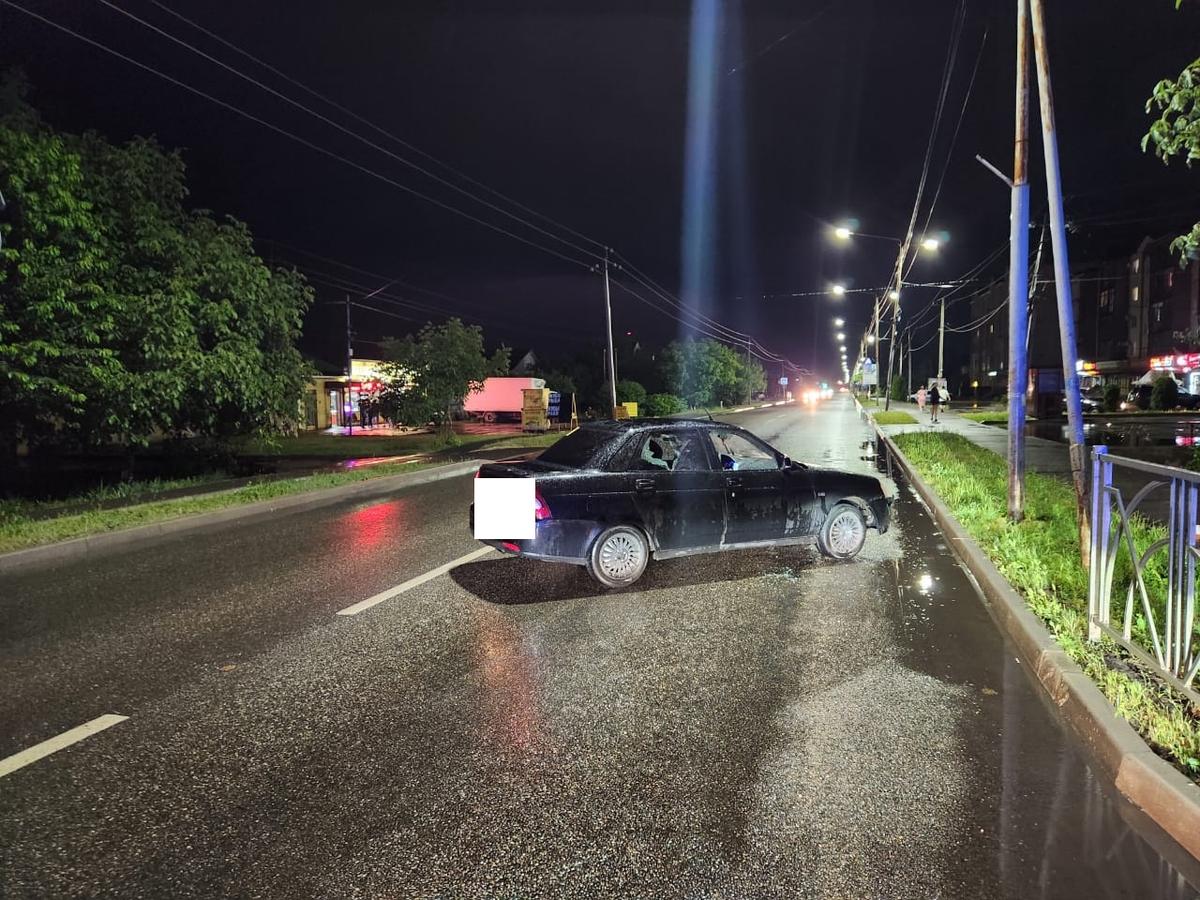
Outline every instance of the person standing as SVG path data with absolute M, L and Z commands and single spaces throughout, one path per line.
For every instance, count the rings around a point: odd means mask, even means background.
M 938 423 L 939 408 L 942 398 L 938 385 L 934 384 L 930 389 L 928 395 L 928 400 L 930 405 L 931 419 L 931 423 Z
M 919 413 L 923 414 L 928 397 L 928 394 L 925 387 L 921 385 L 915 395 L 915 400 L 918 407 Z

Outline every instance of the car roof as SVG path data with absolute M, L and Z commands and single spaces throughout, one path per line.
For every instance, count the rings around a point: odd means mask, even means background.
M 662 428 L 703 428 L 708 429 L 720 427 L 741 430 L 739 426 L 707 419 L 690 419 L 663 417 L 648 417 L 644 418 L 617 420 L 600 420 L 584 423 L 581 428 L 605 429 L 625 433 L 642 430 Z

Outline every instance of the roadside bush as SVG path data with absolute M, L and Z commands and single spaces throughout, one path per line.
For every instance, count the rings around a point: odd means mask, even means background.
M 1121 388 L 1116 384 L 1111 383 L 1104 386 L 1103 394 L 1103 403 L 1105 411 L 1113 412 L 1118 410 L 1121 402 Z
M 672 415 L 682 412 L 687 408 L 683 399 L 673 394 L 665 393 L 649 394 L 645 399 L 644 407 L 638 407 L 645 416 L 665 416 Z
M 907 395 L 903 378 L 897 374 L 892 380 L 889 393 L 892 401 L 903 401 L 907 399 Z
M 1178 393 L 1178 388 L 1174 379 L 1168 376 L 1162 376 L 1153 382 L 1151 394 L 1151 408 L 1155 410 L 1167 410 L 1172 409 L 1177 405 Z
M 647 393 L 644 387 L 637 381 L 625 379 L 620 379 L 616 385 L 616 391 L 617 399 L 619 403 L 631 402 L 638 403 L 639 407 L 647 401 Z

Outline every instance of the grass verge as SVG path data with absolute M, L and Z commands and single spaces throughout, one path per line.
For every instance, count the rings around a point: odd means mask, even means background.
M 571 432 L 563 431 L 538 434 L 521 435 L 503 439 L 487 445 L 487 450 L 516 448 L 521 449 L 545 448 L 552 445 Z
M 871 414 L 878 425 L 894 425 L 917 424 L 917 419 L 908 413 L 901 411 L 881 411 Z
M 497 433 L 463 434 L 432 431 L 401 435 L 357 435 L 351 436 L 311 432 L 285 437 L 250 440 L 238 448 L 239 454 L 251 456 L 322 457 L 333 459 L 364 457 L 398 456 L 419 453 L 427 453 L 456 448 L 468 449 L 497 440 Z
M 153 502 L 107 510 L 93 510 L 51 518 L 31 519 L 21 514 L 19 506 L 0 507 L 0 553 L 111 531 L 140 526 L 250 503 L 427 468 L 432 463 L 417 463 L 385 464 L 284 480 L 257 482 L 226 492 Z
M 1006 521 L 1007 470 L 1002 458 L 953 433 L 912 433 L 895 436 L 893 440 L 1039 618 L 1062 647 L 1098 685 L 1121 717 L 1127 719 L 1149 744 L 1191 778 L 1200 781 L 1200 716 L 1182 696 L 1157 680 L 1112 642 L 1089 643 L 1086 626 L 1088 577 L 1080 562 L 1072 487 L 1045 475 L 1027 474 L 1026 520 L 1015 526 Z M 1135 524 L 1137 546 L 1144 547 L 1163 530 L 1143 522 Z M 1165 571 L 1151 567 L 1146 579 L 1153 596 L 1164 596 Z M 1117 571 L 1113 596 L 1123 596 L 1129 574 L 1128 565 Z M 1135 630 L 1145 634 L 1145 622 L 1135 622 Z
M 982 424 L 1007 424 L 1008 420 L 1008 414 L 1006 410 L 994 410 L 988 411 L 975 411 L 958 413 L 961 417 Z

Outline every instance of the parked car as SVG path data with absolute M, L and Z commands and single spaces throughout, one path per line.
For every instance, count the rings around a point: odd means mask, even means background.
M 538 458 L 526 462 L 484 464 L 477 478 L 535 478 L 536 484 L 535 536 L 528 540 L 483 540 L 505 554 L 583 566 L 603 586 L 616 589 L 638 581 L 650 561 L 720 551 L 815 543 L 825 556 L 848 561 L 862 549 L 868 529 L 888 530 L 890 503 L 878 478 L 811 466 L 791 459 L 744 429 L 718 422 L 667 419 L 590 422 L 545 450 Z M 474 530 L 474 504 L 469 519 Z
M 1136 384 L 1130 391 L 1121 408 L 1126 410 L 1131 409 L 1149 410 L 1151 406 L 1151 401 L 1153 386 L 1148 384 Z M 1177 392 L 1175 407 L 1186 410 L 1193 410 L 1200 409 L 1200 395 L 1191 393 L 1180 387 Z

